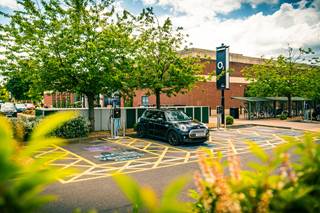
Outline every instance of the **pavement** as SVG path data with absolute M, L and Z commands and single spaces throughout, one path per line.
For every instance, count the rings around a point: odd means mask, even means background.
M 285 128 L 289 128 L 307 131 L 318 132 L 320 132 L 320 121 L 304 121 L 299 118 L 294 118 L 290 120 L 270 119 L 249 120 L 241 119 L 236 119 L 234 120 L 234 124 L 231 126 L 248 125 L 257 125 L 274 127 Z M 217 120 L 215 116 L 211 116 L 209 122 L 210 122 L 209 126 L 216 127 L 216 120 Z
M 58 195 L 59 199 L 55 202 L 50 203 L 43 208 L 40 212 L 71 212 L 78 207 L 85 211 L 94 208 L 101 212 L 130 212 L 130 204 L 115 184 L 111 177 L 116 173 L 124 173 L 129 175 L 135 179 L 141 184 L 150 186 L 155 189 L 157 194 L 161 195 L 165 187 L 174 179 L 182 175 L 187 174 L 191 176 L 198 169 L 196 152 L 200 148 L 206 148 L 212 150 L 213 153 L 221 152 L 225 157 L 231 155 L 239 155 L 241 163 L 244 168 L 247 161 L 256 160 L 252 155 L 246 142 L 251 141 L 257 144 L 261 147 L 269 152 L 278 144 L 287 143 L 281 136 L 290 136 L 298 138 L 302 137 L 304 133 L 303 130 L 263 126 L 247 125 L 243 125 L 236 121 L 239 125 L 238 128 L 223 129 L 210 131 L 210 136 L 209 141 L 202 145 L 191 144 L 174 147 L 169 145 L 165 142 L 147 138 L 144 139 L 136 138 L 132 135 L 128 137 L 113 139 L 103 137 L 86 141 L 74 142 L 62 147 L 55 146 L 37 153 L 34 157 L 43 158 L 50 154 L 57 154 L 57 159 L 51 163 L 63 169 L 71 168 L 78 169 L 76 173 L 63 179 L 47 188 L 46 193 Z M 104 161 L 97 158 L 102 152 L 119 153 L 128 151 L 134 153 L 139 153 L 126 159 L 127 156 L 123 156 Z M 194 188 L 192 181 L 190 183 L 181 194 L 181 199 L 185 201 L 191 201 L 187 194 L 189 188 Z

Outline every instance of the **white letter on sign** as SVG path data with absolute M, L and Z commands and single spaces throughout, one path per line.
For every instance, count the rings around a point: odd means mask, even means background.
M 217 69 L 221 69 L 224 70 L 224 66 L 223 62 L 218 62 L 217 67 L 219 68 Z

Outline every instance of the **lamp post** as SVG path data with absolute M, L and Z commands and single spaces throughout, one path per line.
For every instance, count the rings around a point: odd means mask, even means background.
M 223 82 L 221 85 L 221 103 L 222 109 L 221 120 L 221 124 L 225 124 L 225 103 L 224 94 L 225 86 Z

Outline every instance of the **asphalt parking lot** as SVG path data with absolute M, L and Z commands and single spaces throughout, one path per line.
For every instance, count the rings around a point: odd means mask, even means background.
M 71 143 L 62 147 L 56 146 L 38 153 L 35 157 L 41 158 L 53 153 L 57 154 L 57 159 L 51 163 L 63 169 L 70 168 L 76 169 L 77 172 L 73 175 L 59 181 L 64 184 L 85 181 L 109 177 L 116 173 L 133 173 L 168 167 L 172 167 L 197 161 L 197 155 L 196 153 L 199 148 L 206 148 L 211 150 L 216 153 L 220 152 L 225 156 L 237 154 L 238 155 L 244 154 L 249 152 L 249 148 L 246 142 L 251 140 L 264 149 L 270 149 L 286 141 L 280 136 L 302 137 L 303 131 L 299 130 L 287 129 L 259 126 L 246 126 L 241 128 L 223 129 L 210 131 L 210 136 L 209 141 L 201 145 L 195 144 L 187 144 L 175 147 L 170 145 L 163 141 L 159 141 L 147 138 L 142 139 L 140 138 L 128 137 L 116 139 L 102 138 L 79 143 Z

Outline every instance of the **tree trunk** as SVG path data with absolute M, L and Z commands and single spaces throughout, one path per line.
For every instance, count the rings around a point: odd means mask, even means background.
M 162 90 L 157 89 L 155 90 L 156 100 L 156 108 L 159 109 L 160 109 L 160 93 L 161 95 L 160 91 Z
M 95 126 L 94 111 L 94 101 L 95 95 L 91 94 L 87 95 L 86 95 L 88 99 L 88 118 L 90 122 L 90 130 L 91 132 L 95 130 Z
M 290 93 L 287 97 L 288 99 L 288 117 L 290 117 L 291 119 L 292 115 L 292 98 Z

